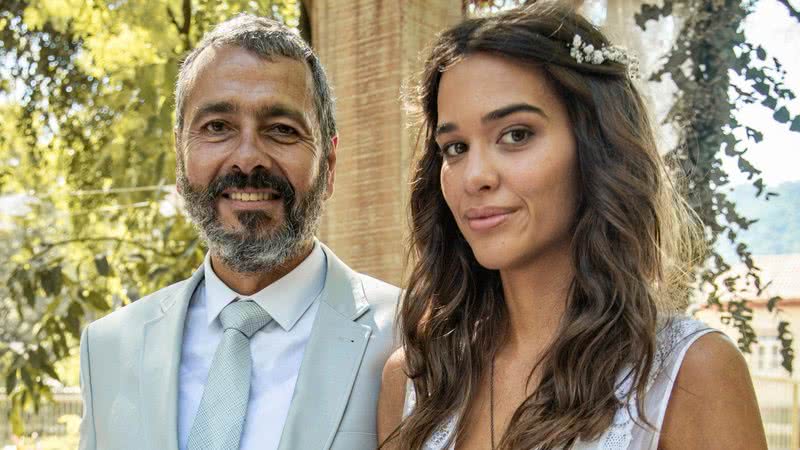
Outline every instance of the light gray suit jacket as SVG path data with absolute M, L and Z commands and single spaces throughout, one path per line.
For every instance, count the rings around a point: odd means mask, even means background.
M 394 313 L 399 294 L 398 288 L 353 271 L 337 258 L 327 247 L 323 246 L 327 259 L 327 273 L 320 305 L 303 358 L 278 450 L 356 450 L 377 448 L 376 413 L 382 368 L 395 346 L 392 336 Z M 194 290 L 203 279 L 202 265 L 190 278 L 160 290 L 92 323 L 84 329 L 81 341 L 81 382 L 84 410 L 81 426 L 80 450 L 177 450 L 177 425 L 178 373 L 185 315 Z

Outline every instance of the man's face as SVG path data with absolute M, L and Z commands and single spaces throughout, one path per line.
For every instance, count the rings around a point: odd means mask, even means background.
M 203 235 L 212 251 L 234 270 L 241 272 L 260 272 L 279 266 L 305 249 L 316 231 L 322 204 L 332 193 L 335 152 L 324 158 L 315 112 L 311 76 L 304 62 L 279 56 L 267 60 L 237 46 L 208 47 L 198 56 L 185 105 L 183 128 L 176 137 L 178 154 L 178 188 L 185 200 L 188 213 Z

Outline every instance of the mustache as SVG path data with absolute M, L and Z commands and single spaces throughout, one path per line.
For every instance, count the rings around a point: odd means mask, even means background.
M 233 188 L 238 189 L 250 188 L 257 189 L 271 189 L 277 192 L 286 205 L 290 205 L 294 202 L 295 196 L 295 191 L 293 187 L 286 178 L 271 173 L 264 170 L 255 170 L 249 174 L 245 174 L 241 172 L 232 172 L 215 178 L 208 186 L 206 194 L 209 199 L 215 199 L 221 195 L 225 190 Z

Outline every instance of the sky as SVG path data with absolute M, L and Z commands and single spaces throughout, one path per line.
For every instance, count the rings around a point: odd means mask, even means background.
M 758 144 L 752 144 L 746 156 L 754 166 L 762 170 L 764 181 L 771 187 L 787 181 L 800 181 L 800 133 L 788 131 L 788 124 L 780 124 L 773 120 L 771 111 L 760 105 L 748 105 L 737 113 L 737 120 L 764 133 L 764 140 Z M 745 26 L 745 33 L 748 39 L 763 46 L 769 54 L 779 59 L 786 70 L 785 86 L 800 96 L 800 24 L 789 16 L 785 7 L 774 0 L 763 0 L 759 1 L 755 12 L 749 16 Z M 734 158 L 727 158 L 724 166 L 731 175 L 732 185 L 747 183 L 746 178 L 738 172 Z M 792 116 L 800 114 L 800 98 L 796 98 L 787 106 Z M 797 8 L 799 1 L 792 1 Z

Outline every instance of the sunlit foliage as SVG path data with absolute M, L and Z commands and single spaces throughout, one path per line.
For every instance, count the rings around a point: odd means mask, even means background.
M 51 395 L 52 381 L 59 381 L 55 363 L 76 352 L 80 329 L 85 322 L 187 276 L 202 260 L 203 251 L 189 222 L 176 211 L 177 198 L 174 192 L 173 91 L 179 59 L 213 24 L 243 11 L 270 16 L 296 27 L 300 20 L 297 0 L 274 1 L 157 0 L 147 2 L 110 0 L 4 0 L 0 16 L 0 194 L 3 207 L 0 222 L 2 237 L 0 278 L 0 374 L 13 405 L 10 419 L 17 433 L 22 432 L 21 410 L 36 407 Z

